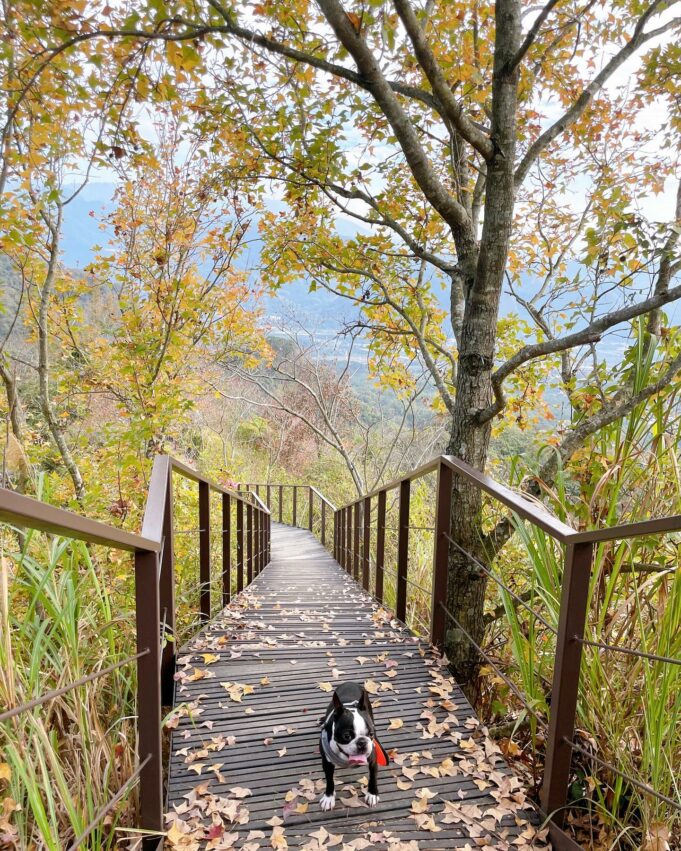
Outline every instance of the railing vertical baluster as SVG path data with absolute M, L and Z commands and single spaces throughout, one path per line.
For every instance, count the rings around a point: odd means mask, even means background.
M 265 558 L 266 554 L 266 534 L 265 519 L 266 515 L 262 509 L 259 509 L 259 516 L 260 540 L 260 559 L 259 572 L 262 572 L 265 566 L 266 562 Z
M 174 560 L 174 533 L 173 510 L 172 467 L 168 460 L 166 474 L 167 478 L 166 492 L 163 513 L 163 544 L 160 568 L 159 591 L 161 622 L 165 624 L 165 643 L 162 648 L 161 671 L 162 701 L 164 705 L 171 705 L 174 697 L 174 680 L 176 657 L 176 644 L 174 640 L 176 627 Z
M 440 463 L 438 469 L 437 491 L 435 513 L 431 618 L 431 643 L 442 652 L 444 648 L 446 625 L 445 611 L 442 607 L 446 602 L 449 552 L 449 545 L 448 536 L 450 531 L 453 476 L 453 470 L 447 465 Z
M 358 501 L 354 503 L 354 517 L 353 540 L 353 546 L 352 575 L 356 582 L 359 578 L 360 565 L 359 567 L 360 555 L 360 510 L 361 504 L 359 499 Z
M 566 544 L 565 558 L 551 697 L 551 705 L 541 802 L 545 813 L 553 816 L 554 823 L 560 828 L 564 820 L 564 808 L 567 800 L 572 752 L 567 740 L 572 740 L 574 733 L 580 674 L 582 647 L 580 639 L 584 637 L 592 562 L 594 553 L 594 543 Z
M 253 581 L 253 507 L 249 502 L 246 506 L 246 528 L 247 558 L 247 586 Z
M 136 637 L 138 653 L 148 650 L 137 662 L 138 702 L 138 757 L 140 762 L 150 757 L 140 774 L 140 828 L 161 833 L 164 829 L 163 772 L 161 731 L 162 717 L 160 632 L 161 623 L 158 556 L 155 552 L 137 551 L 135 556 Z M 145 841 L 149 851 L 158 847 L 160 839 L 156 836 Z
M 326 546 L 326 503 L 324 499 L 320 499 L 321 503 L 321 542 L 323 546 Z
M 292 526 L 295 527 L 297 526 L 297 491 L 298 489 L 296 485 L 293 485 L 292 508 Z
M 352 571 L 352 529 L 353 517 L 352 506 L 350 505 L 346 507 L 346 535 L 345 568 L 349 575 Z
M 363 511 L 364 515 L 362 561 L 362 584 L 364 589 L 369 591 L 370 562 L 370 534 L 371 530 L 370 521 L 371 501 L 371 497 L 365 497 Z
M 200 615 L 202 620 L 209 620 L 211 612 L 210 576 L 210 489 L 207 482 L 199 481 L 199 561 L 200 587 Z
M 267 543 L 266 554 L 266 565 L 270 563 L 271 559 L 271 514 L 267 515 L 266 522 L 266 539 Z
M 231 502 L 229 494 L 222 494 L 222 590 L 223 606 L 228 605 L 231 598 Z
M 313 532 L 313 499 L 314 493 L 312 487 L 308 487 L 308 523 L 309 531 Z
M 242 500 L 238 499 L 236 505 L 237 548 L 237 593 L 242 592 L 244 585 L 244 504 Z
M 253 574 L 255 578 L 260 572 L 260 513 L 257 507 L 253 506 L 253 536 L 254 540 L 253 555 Z
M 340 563 L 340 559 L 338 557 L 338 545 L 339 527 L 338 512 L 334 510 L 333 521 L 333 558 Z
M 376 564 L 375 587 L 375 595 L 379 602 L 383 602 L 385 539 L 386 502 L 387 496 L 386 491 L 380 491 L 378 495 L 376 527 Z
M 396 617 L 401 621 L 406 622 L 407 580 L 408 570 L 409 536 L 410 490 L 410 479 L 405 479 L 400 484 L 398 543 L 397 566 Z
M 278 515 L 278 519 L 281 524 L 283 521 L 283 485 L 279 485 L 279 498 Z

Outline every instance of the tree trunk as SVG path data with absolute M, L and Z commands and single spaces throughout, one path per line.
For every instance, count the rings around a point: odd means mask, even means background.
M 40 297 L 38 317 L 38 362 L 39 396 L 41 409 L 51 435 L 60 453 L 63 462 L 72 480 L 76 497 L 81 506 L 85 495 L 85 486 L 79 467 L 72 454 L 64 436 L 63 430 L 53 406 L 50 393 L 49 350 L 49 338 L 48 327 L 49 309 L 57 270 L 59 246 L 62 222 L 62 209 L 59 205 L 56 221 L 47 218 L 46 222 L 51 236 L 51 242 L 49 248 L 49 259 Z
M 484 470 L 489 448 L 491 422 L 478 424 L 478 413 L 490 405 L 493 393 L 491 379 L 494 362 L 499 304 L 511 233 L 514 203 L 514 168 L 516 131 L 517 71 L 511 67 L 520 42 L 520 8 L 517 0 L 498 0 L 496 7 L 496 37 L 492 109 L 492 136 L 494 152 L 488 163 L 487 183 L 483 228 L 473 284 L 468 294 L 461 334 L 456 396 L 448 451 L 479 470 Z M 447 607 L 458 623 L 450 620 L 444 646 L 455 677 L 474 701 L 477 696 L 476 681 L 481 658 L 475 644 L 482 645 L 485 631 L 484 608 L 487 578 L 464 553 L 452 545 L 450 551 L 447 594 Z M 462 549 L 484 560 L 481 523 L 482 497 L 480 490 L 455 476 L 453 493 L 451 523 L 452 537 Z

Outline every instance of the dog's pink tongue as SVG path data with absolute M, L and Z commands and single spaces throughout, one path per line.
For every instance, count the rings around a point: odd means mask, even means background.
M 349 765 L 362 765 L 367 764 L 367 755 L 355 755 L 349 757 Z

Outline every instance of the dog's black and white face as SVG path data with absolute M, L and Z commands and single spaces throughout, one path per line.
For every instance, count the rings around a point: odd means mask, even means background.
M 326 724 L 327 728 L 329 749 L 334 756 L 342 763 L 349 765 L 367 765 L 374 747 L 372 739 L 373 732 L 366 706 L 361 703 L 362 699 L 343 703 L 336 692 L 333 702 L 333 710 L 327 718 Z

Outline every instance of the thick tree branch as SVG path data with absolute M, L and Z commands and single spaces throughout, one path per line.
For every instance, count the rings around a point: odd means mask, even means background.
M 256 45 L 271 52 L 310 66 L 336 77 L 344 79 L 365 90 L 372 90 L 362 75 L 342 66 L 290 46 L 237 24 L 229 12 L 221 4 L 209 0 L 211 6 L 217 10 L 225 21 L 225 25 L 214 29 L 234 35 L 248 46 Z M 430 93 L 420 88 L 389 79 L 387 83 L 394 92 L 410 99 L 419 101 L 439 114 L 442 108 Z
M 490 138 L 468 119 L 453 93 L 436 58 L 429 45 L 425 34 L 408 0 L 392 0 L 413 46 L 416 57 L 432 88 L 433 92 L 442 106 L 443 112 L 459 134 L 487 160 L 491 157 L 494 149 Z
M 623 400 L 609 400 L 597 413 L 585 418 L 571 428 L 558 448 L 547 460 L 540 469 L 538 479 L 542 482 L 552 482 L 558 469 L 559 458 L 562 462 L 567 461 L 585 442 L 589 437 L 608 425 L 628 415 L 638 406 L 668 387 L 681 371 L 681 353 L 671 361 L 661 377 L 638 392 Z
M 608 425 L 628 415 L 638 406 L 668 387 L 681 371 L 681 353 L 669 363 L 666 370 L 658 380 L 625 399 L 618 397 L 607 400 L 596 414 L 585 418 L 570 429 L 559 446 L 553 450 L 536 475 L 526 481 L 523 488 L 525 493 L 538 499 L 542 496 L 543 487 L 552 485 L 558 472 L 559 466 L 567 462 L 589 437 Z M 484 539 L 484 548 L 490 561 L 496 556 L 516 530 L 512 518 L 506 515 Z
M 361 36 L 356 31 L 341 4 L 336 0 L 317 0 L 319 6 L 340 42 L 350 53 L 376 102 L 382 110 L 394 133 L 414 177 L 429 202 L 452 229 L 469 232 L 471 228 L 471 223 L 465 209 L 449 192 L 441 182 L 420 142 L 413 124 L 390 86 L 374 56 Z
M 543 8 L 525 37 L 520 47 L 509 66 L 508 71 L 513 71 L 522 61 L 535 40 L 542 26 L 555 6 L 561 1 L 559 0 L 550 0 Z
M 655 16 L 674 4 L 677 0 L 655 0 L 638 19 L 631 39 L 610 60 L 567 110 L 531 144 L 517 168 L 515 174 L 515 184 L 518 188 L 525 179 L 531 167 L 543 151 L 561 134 L 578 120 L 604 85 L 621 66 L 646 42 L 680 25 L 681 21 L 677 19 L 672 20 L 652 31 L 644 32 L 645 25 Z
M 681 298 L 681 285 L 670 289 L 664 290 L 642 302 L 614 311 L 595 320 L 584 328 L 565 337 L 550 339 L 543 342 L 523 347 L 511 358 L 494 372 L 492 378 L 495 400 L 489 407 L 479 412 L 475 421 L 481 424 L 487 422 L 502 410 L 506 403 L 503 388 L 504 380 L 524 364 L 533 359 L 599 341 L 605 331 L 617 325 L 647 313 L 666 304 Z M 670 276 L 681 269 L 681 263 L 672 266 Z

